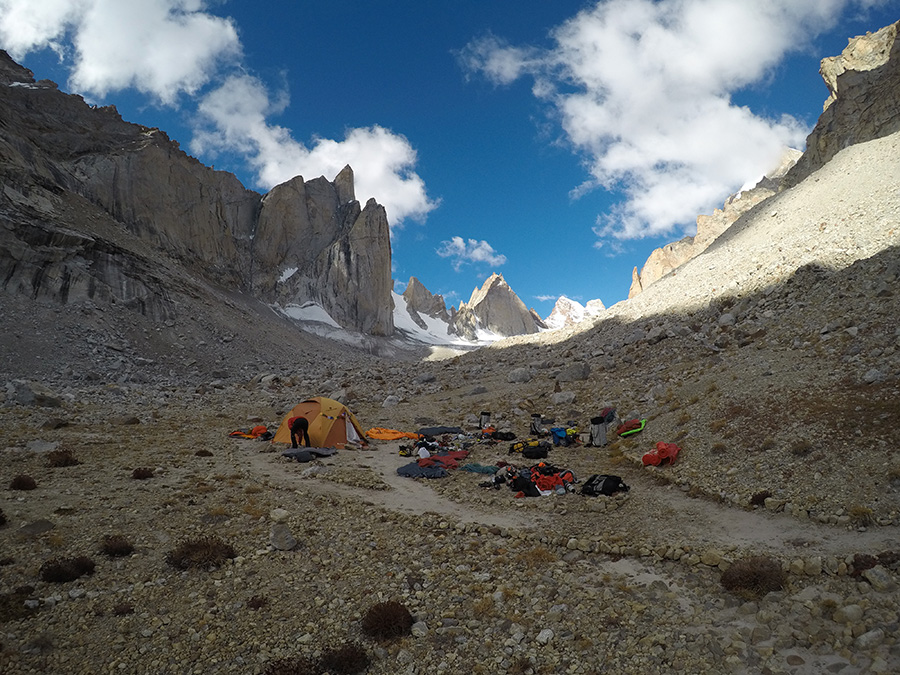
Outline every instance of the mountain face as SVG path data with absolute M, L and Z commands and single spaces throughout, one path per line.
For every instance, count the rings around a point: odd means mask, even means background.
M 650 285 L 678 267 L 701 253 L 734 222 L 757 205 L 777 193 L 786 174 L 795 164 L 801 155 L 800 151 L 790 149 L 785 151 L 778 166 L 767 174 L 751 190 L 744 190 L 731 196 L 726 200 L 723 209 L 716 209 L 712 215 L 699 215 L 696 220 L 697 234 L 666 245 L 653 251 L 639 272 L 634 268 L 628 297 L 633 298 Z
M 529 310 L 508 285 L 500 274 L 492 274 L 481 287 L 474 289 L 468 303 L 462 301 L 459 308 L 452 317 L 450 325 L 450 332 L 470 340 L 478 340 L 480 333 L 491 333 L 501 336 L 509 336 L 531 334 L 547 327 L 533 310 Z
M 629 298 L 635 297 L 651 284 L 702 252 L 733 223 L 754 207 L 782 190 L 796 185 L 822 166 L 842 149 L 861 142 L 886 136 L 900 130 L 900 118 L 897 114 L 897 102 L 900 98 L 900 42 L 897 38 L 900 21 L 872 33 L 850 39 L 841 55 L 822 59 L 820 73 L 830 92 L 822 114 L 808 139 L 806 152 L 787 151 L 779 166 L 752 189 L 731 196 L 722 210 L 716 210 L 712 216 L 700 215 L 697 220 L 697 235 L 680 240 L 653 251 L 641 270 L 634 268 Z
M 564 296 L 560 296 L 555 304 L 553 309 L 544 322 L 547 327 L 552 330 L 559 329 L 578 324 L 590 317 L 597 316 L 606 309 L 600 299 L 588 301 L 587 305 L 582 305 L 578 302 Z
M 347 166 L 334 180 L 293 178 L 263 196 L 242 186 L 233 174 L 213 170 L 183 152 L 164 132 L 123 121 L 114 107 L 92 108 L 78 96 L 63 94 L 48 80 L 35 81 L 32 73 L 0 53 L 0 175 L 4 186 L 0 198 L 0 278 L 6 291 L 66 304 L 85 300 L 122 303 L 153 319 L 168 319 L 179 311 L 173 281 L 179 278 L 193 295 L 203 283 L 247 294 L 269 305 L 317 303 L 346 328 L 374 335 L 389 335 L 393 333 L 388 222 L 383 208 L 372 199 L 362 209 L 354 197 L 352 170 Z
M 434 295 L 415 277 L 411 277 L 402 296 L 406 301 L 408 313 L 413 321 L 424 330 L 427 325 L 421 314 L 450 324 L 450 316 L 447 310 L 445 301 L 442 295 Z
M 807 140 L 807 148 L 803 156 L 785 177 L 785 187 L 794 186 L 821 167 L 843 148 L 866 141 L 887 136 L 900 130 L 900 117 L 897 113 L 897 105 L 900 100 L 900 41 L 898 37 L 900 21 L 872 33 L 850 39 L 848 45 L 839 56 L 822 59 L 820 73 L 830 92 L 822 114 Z

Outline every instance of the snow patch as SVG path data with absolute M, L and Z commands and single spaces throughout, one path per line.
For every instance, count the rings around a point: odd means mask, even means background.
M 287 268 L 283 271 L 279 280 L 279 283 L 284 283 L 289 279 L 298 271 L 298 267 L 290 267 L 292 268 Z
M 275 308 L 279 311 L 290 318 L 298 321 L 322 323 L 340 329 L 343 327 L 331 317 L 324 308 L 313 302 L 308 302 L 301 305 L 290 304 L 280 308 Z
M 394 328 L 410 339 L 427 344 L 438 345 L 472 345 L 472 343 L 458 336 L 448 333 L 449 324 L 439 319 L 420 313 L 419 315 L 426 325 L 425 330 L 415 323 L 410 315 L 406 298 L 392 290 L 392 295 L 394 303 Z

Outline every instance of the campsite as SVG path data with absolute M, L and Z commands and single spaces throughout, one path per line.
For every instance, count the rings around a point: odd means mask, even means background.
M 581 481 L 594 473 L 620 474 L 631 490 L 608 497 L 588 497 L 572 492 L 523 499 L 507 487 L 484 487 L 485 475 L 455 469 L 441 479 L 405 478 L 396 471 L 414 458 L 400 454 L 411 438 L 351 445 L 304 463 L 282 455 L 291 445 L 229 436 L 238 427 L 278 429 L 296 405 L 317 392 L 303 390 L 302 379 L 259 377 L 213 387 L 84 387 L 62 409 L 28 406 L 1 408 L 6 480 L 25 474 L 35 477 L 36 490 L 6 492 L 3 575 L 30 607 L 28 618 L 5 623 L 4 667 L 10 672 L 171 672 L 182 662 L 219 663 L 222 672 L 315 672 L 315 660 L 340 656 L 337 672 L 597 672 L 600 661 L 627 672 L 706 671 L 725 661 L 735 673 L 777 661 L 797 672 L 818 672 L 832 664 L 891 664 L 890 623 L 896 620 L 892 579 L 874 573 L 895 564 L 889 552 L 899 550 L 894 527 L 822 523 L 814 514 L 801 518 L 774 505 L 736 504 L 679 481 L 720 461 L 681 431 L 706 427 L 680 422 L 686 410 L 701 420 L 707 407 L 684 392 L 669 402 L 643 406 L 647 420 L 641 433 L 618 438 L 610 427 L 607 447 L 553 446 L 545 460 L 571 470 Z M 535 385 L 528 397 L 507 381 L 501 360 L 488 353 L 469 363 L 490 395 L 476 394 L 453 360 L 428 366 L 436 379 L 401 376 L 410 404 L 383 406 L 383 379 L 354 381 L 350 408 L 365 431 L 373 427 L 415 430 L 425 426 L 459 426 L 471 461 L 485 466 L 511 460 L 511 441 L 481 442 L 480 413 L 490 408 L 494 427 L 527 439 L 535 408 L 553 409 L 553 384 Z M 728 592 L 721 586 L 724 569 L 753 555 L 770 556 L 787 570 L 787 586 L 761 597 Z M 388 601 L 401 603 L 415 620 L 405 637 L 374 641 L 361 630 L 367 611 Z M 183 543 L 213 537 L 233 549 L 217 564 L 180 569 L 167 562 Z M 94 573 L 66 583 L 42 581 L 39 569 L 49 560 L 79 555 L 95 561 Z M 684 450 L 672 466 L 643 466 L 642 458 L 657 438 L 677 438 Z M 589 381 L 570 385 L 587 404 L 555 406 L 588 423 L 597 411 Z M 125 536 L 135 550 L 123 557 L 98 553 L 110 535 Z M 64 448 L 78 458 L 78 465 L 49 469 L 48 454 Z M 605 389 L 626 411 L 634 407 L 625 387 Z M 869 570 L 871 580 L 853 571 L 868 556 L 880 556 Z M 351 382 L 351 370 L 325 379 Z M 366 671 L 354 669 L 360 653 L 368 660 Z M 99 643 L 117 646 L 111 653 L 95 648 Z

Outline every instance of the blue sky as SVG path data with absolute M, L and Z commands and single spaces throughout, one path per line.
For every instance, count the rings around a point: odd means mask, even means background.
M 546 317 L 560 294 L 584 302 L 598 297 L 608 306 L 626 298 L 634 265 L 640 267 L 653 249 L 693 232 L 695 216 L 720 206 L 726 197 L 776 164 L 782 146 L 801 147 L 828 93 L 817 72 L 820 58 L 839 54 L 849 38 L 900 19 L 900 0 L 605 0 L 418 0 L 314 2 L 274 0 L 261 4 L 235 0 L 0 0 L 0 45 L 41 78 L 48 78 L 94 103 L 116 105 L 125 120 L 163 129 L 202 162 L 233 172 L 249 187 L 262 192 L 294 175 L 333 177 L 347 162 L 353 166 L 360 201 L 373 197 L 386 206 L 392 224 L 393 274 L 400 292 L 411 275 L 457 306 L 493 272 L 500 272 L 526 304 Z

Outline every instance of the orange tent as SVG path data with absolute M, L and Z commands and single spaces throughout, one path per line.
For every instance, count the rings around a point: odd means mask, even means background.
M 346 406 L 334 400 L 323 397 L 314 397 L 296 405 L 284 418 L 275 435 L 272 442 L 291 444 L 288 420 L 300 416 L 305 417 L 309 423 L 309 436 L 313 447 L 331 447 L 343 449 L 348 442 L 355 442 L 363 445 L 367 445 L 361 427 L 354 415 Z

